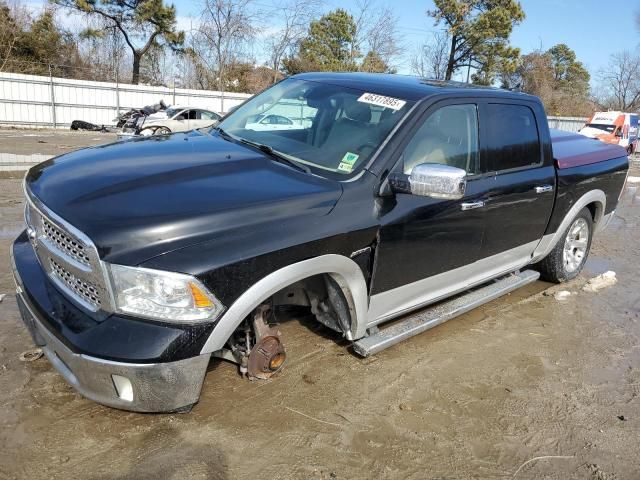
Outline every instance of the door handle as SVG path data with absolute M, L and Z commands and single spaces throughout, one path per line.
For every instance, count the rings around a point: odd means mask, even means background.
M 477 201 L 471 202 L 463 202 L 461 205 L 461 210 L 465 211 L 467 210 L 471 210 L 484 207 L 485 205 L 485 201 L 481 200 Z
M 540 186 L 536 186 L 535 188 L 535 192 L 539 194 L 553 191 L 553 186 L 549 185 L 544 185 Z

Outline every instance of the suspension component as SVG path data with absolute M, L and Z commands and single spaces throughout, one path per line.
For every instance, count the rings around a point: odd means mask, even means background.
M 259 379 L 267 379 L 280 370 L 286 359 L 286 354 L 283 343 L 280 338 L 281 334 L 276 326 L 270 326 L 267 322 L 271 307 L 268 305 L 261 305 L 254 311 L 253 322 L 253 331 L 255 335 L 255 343 L 248 354 L 247 373 L 250 380 Z

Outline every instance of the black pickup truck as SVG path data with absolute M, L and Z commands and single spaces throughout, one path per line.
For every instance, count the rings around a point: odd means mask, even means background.
M 25 324 L 54 367 L 84 396 L 106 405 L 135 411 L 178 411 L 196 404 L 211 356 L 233 361 L 248 378 L 268 378 L 282 367 L 287 352 L 276 322 L 295 305 L 350 341 L 356 354 L 370 355 L 536 279 L 560 282 L 576 277 L 587 258 L 593 234 L 607 225 L 614 213 L 626 179 L 629 163 L 624 149 L 572 134 L 550 133 L 540 100 L 525 94 L 392 75 L 313 73 L 290 77 L 244 103 L 213 129 L 138 139 L 76 151 L 33 167 L 25 177 L 26 228 L 11 248 L 18 302 Z

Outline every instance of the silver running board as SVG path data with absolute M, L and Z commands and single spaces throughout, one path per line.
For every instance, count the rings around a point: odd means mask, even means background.
M 402 341 L 425 331 L 521 287 L 537 280 L 540 276 L 539 272 L 530 270 L 517 273 L 513 273 L 495 280 L 487 285 L 457 296 L 450 300 L 446 300 L 397 322 L 390 326 L 353 343 L 354 351 L 361 356 L 366 357 L 377 353 Z

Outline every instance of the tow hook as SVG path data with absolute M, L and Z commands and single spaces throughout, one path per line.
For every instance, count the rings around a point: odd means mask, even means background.
M 255 344 L 249 353 L 246 368 L 247 375 L 250 380 L 261 379 L 267 379 L 281 369 L 286 359 L 286 353 L 281 338 L 281 334 L 277 326 L 272 326 L 268 325 L 267 320 L 270 310 L 270 305 L 261 305 L 255 310 L 253 318 L 253 328 L 255 336 Z

